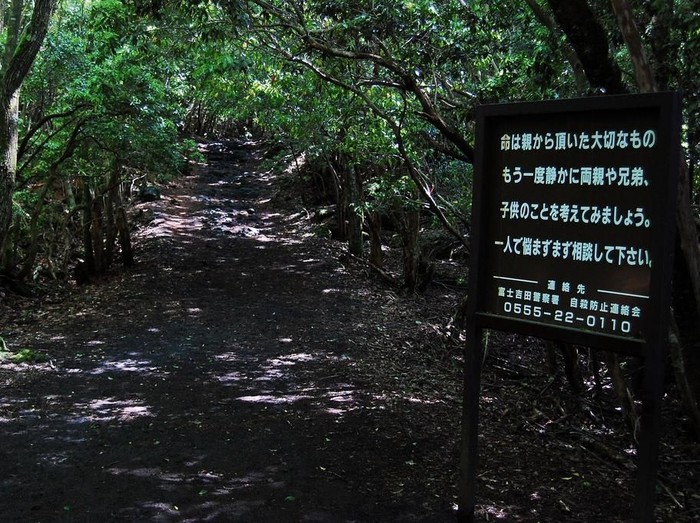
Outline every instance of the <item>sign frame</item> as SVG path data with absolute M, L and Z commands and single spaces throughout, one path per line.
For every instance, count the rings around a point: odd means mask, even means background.
M 603 334 L 584 329 L 561 326 L 494 314 L 484 310 L 484 298 L 490 275 L 484 259 L 489 242 L 493 240 L 485 235 L 488 224 L 483 223 L 487 212 L 486 204 L 499 184 L 487 179 L 493 172 L 494 159 L 488 157 L 487 147 L 483 145 L 490 137 L 492 122 L 513 117 L 536 117 L 540 118 L 564 115 L 570 120 L 579 116 L 600 113 L 629 113 L 633 111 L 657 111 L 661 114 L 678 114 L 679 97 L 674 93 L 655 93 L 647 95 L 629 95 L 481 106 L 477 110 L 477 130 L 476 143 L 481 145 L 476 149 L 472 215 L 472 235 L 469 297 L 475 321 L 481 327 L 533 335 L 628 354 L 642 356 L 644 342 L 652 333 L 643 333 L 643 339 Z M 670 305 L 670 288 L 668 284 L 672 271 L 675 212 L 666 212 L 675 208 L 677 182 L 675 177 L 667 176 L 663 180 L 660 173 L 655 173 L 657 185 L 654 189 L 656 209 L 651 210 L 654 220 L 650 240 L 653 264 L 649 289 L 650 317 L 655 318 Z M 655 148 L 663 164 L 660 170 L 667 173 L 678 172 L 678 137 L 679 121 L 674 118 L 659 118 L 658 143 Z M 643 321 L 646 328 L 653 322 Z
M 477 108 L 475 161 L 472 215 L 472 234 L 466 335 L 458 521 L 473 522 L 476 499 L 476 471 L 478 464 L 478 420 L 481 368 L 483 350 L 482 337 L 483 329 L 493 329 L 566 342 L 638 357 L 642 359 L 644 371 L 642 396 L 641 429 L 635 504 L 635 521 L 646 522 L 653 521 L 665 358 L 671 302 L 671 279 L 675 246 L 675 222 L 680 154 L 681 96 L 675 92 L 611 96 L 537 102 L 485 105 Z M 597 116 L 608 122 L 615 113 L 621 117 L 642 111 L 654 121 L 658 143 L 652 183 L 654 196 L 649 213 L 651 224 L 647 239 L 651 258 L 647 290 L 650 307 L 644 310 L 644 322 L 636 336 L 626 336 L 537 321 L 493 311 L 493 299 L 486 295 L 494 275 L 490 270 L 495 240 L 493 225 L 489 230 L 488 217 L 494 217 L 494 202 L 498 201 L 499 183 L 493 181 L 494 165 L 493 142 L 498 123 L 510 118 L 568 119 Z M 491 150 L 487 145 L 491 139 Z

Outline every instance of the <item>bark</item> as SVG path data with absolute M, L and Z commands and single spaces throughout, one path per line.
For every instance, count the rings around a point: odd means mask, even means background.
M 556 21 L 563 30 L 583 65 L 586 76 L 591 87 L 595 91 L 601 91 L 608 94 L 620 94 L 628 91 L 622 80 L 621 72 L 610 55 L 608 37 L 604 29 L 596 18 L 585 0 L 548 0 Z
M 104 208 L 104 269 L 107 270 L 112 266 L 114 258 L 114 250 L 118 234 L 116 222 L 116 213 L 114 188 L 110 187 L 106 196 L 106 200 Z
M 564 362 L 566 376 L 573 393 L 578 395 L 586 391 L 585 385 L 579 362 L 578 353 L 577 349 L 569 343 L 558 343 Z
M 118 235 L 117 216 L 119 201 L 120 181 L 119 177 L 120 164 L 117 160 L 112 168 L 108 181 L 108 185 L 106 191 L 106 200 L 104 208 L 104 214 L 105 220 L 104 229 L 105 233 L 104 252 L 104 270 L 108 269 L 112 266 L 114 258 L 114 250 L 117 240 Z
M 19 104 L 19 90 L 6 103 L 0 99 L 0 262 L 3 262 L 6 249 L 10 249 L 8 232 L 12 221 L 12 198 L 14 189 L 16 173 L 18 134 L 17 128 Z

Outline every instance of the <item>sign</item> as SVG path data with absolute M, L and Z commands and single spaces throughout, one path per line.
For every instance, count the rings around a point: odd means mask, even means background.
M 475 295 L 477 321 L 483 326 L 515 331 L 638 354 L 646 337 L 645 327 L 659 315 L 659 304 L 668 302 L 659 293 L 669 291 L 659 283 L 669 280 L 671 250 L 665 241 L 673 231 L 677 164 L 669 117 L 676 96 L 665 93 L 640 96 L 606 97 L 538 103 L 485 106 L 479 109 L 477 122 L 479 150 L 474 197 L 478 258 Z
M 561 101 L 484 106 L 477 109 L 476 150 L 469 294 L 467 317 L 458 520 L 465 523 L 474 522 L 478 452 L 478 420 L 483 328 L 494 328 L 630 354 L 643 359 L 642 411 L 634 520 L 645 523 L 653 522 L 660 417 L 671 288 L 677 182 L 680 157 L 680 96 L 674 92 L 645 95 L 615 96 Z

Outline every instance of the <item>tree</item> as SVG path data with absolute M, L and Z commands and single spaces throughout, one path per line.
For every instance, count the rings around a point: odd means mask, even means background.
M 463 232 L 457 230 L 468 221 L 435 190 L 439 182 L 430 178 L 421 167 L 426 154 L 444 155 L 462 162 L 470 162 L 473 154 L 466 128 L 478 96 L 473 94 L 474 78 L 464 73 L 460 51 L 468 49 L 468 36 L 475 17 L 461 2 L 452 1 L 436 7 L 433 2 L 406 2 L 405 9 L 351 2 L 330 5 L 322 2 L 306 2 L 303 7 L 287 2 L 254 2 L 249 15 L 255 45 L 287 61 L 289 67 L 313 73 L 324 82 L 348 94 L 347 99 L 364 106 L 363 130 L 381 127 L 390 152 L 387 156 L 399 159 L 403 170 L 431 211 L 459 242 L 466 243 Z M 415 286 L 416 267 L 422 258 L 413 238 L 421 227 L 414 218 L 406 222 L 404 242 L 406 283 L 411 288 Z M 364 146 L 365 152 L 360 157 L 373 156 L 365 144 L 377 143 L 368 134 L 344 132 L 343 136 L 356 136 L 352 146 L 356 151 Z M 494 96 L 494 91 L 508 85 L 506 80 L 489 85 L 488 97 Z M 406 200 L 414 200 L 414 194 L 407 193 Z M 367 124 L 376 119 L 382 124 Z M 369 220 L 370 228 L 375 221 Z
M 33 6 L 23 0 L 11 0 L 9 4 L 4 0 L 2 4 L 2 17 L 0 29 L 2 33 L 4 44 L 0 66 L 0 261 L 4 251 L 7 233 L 12 219 L 12 198 L 15 182 L 17 163 L 19 104 L 20 89 L 39 51 L 47 33 L 50 20 L 56 4 L 56 0 L 35 0 Z M 28 23 L 24 21 L 30 9 L 31 17 Z
M 55 22 L 46 38 L 45 45 L 24 85 L 22 110 L 20 114 L 17 176 L 14 194 L 15 220 L 6 244 L 5 265 L 20 277 L 40 274 L 42 268 L 53 276 L 67 273 L 67 265 L 76 261 L 81 237 L 83 266 L 89 274 L 109 269 L 119 246 L 125 264 L 131 263 L 124 193 L 134 181 L 155 181 L 179 173 L 193 149 L 191 143 L 178 134 L 177 123 L 184 119 L 189 87 L 181 80 L 187 76 L 180 69 L 188 55 L 178 35 L 172 35 L 136 15 L 132 8 L 121 2 L 103 0 L 89 6 L 67 1 L 56 14 Z

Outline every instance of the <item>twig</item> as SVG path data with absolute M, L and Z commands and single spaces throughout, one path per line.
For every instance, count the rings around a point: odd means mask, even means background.
M 680 509 L 685 509 L 685 506 L 681 503 L 678 500 L 673 494 L 663 481 L 659 480 L 658 479 L 658 483 L 673 501 Z
M 360 262 L 376 272 L 385 280 L 392 285 L 398 285 L 397 280 L 393 276 L 369 261 L 355 255 L 351 253 L 345 253 L 352 259 Z

